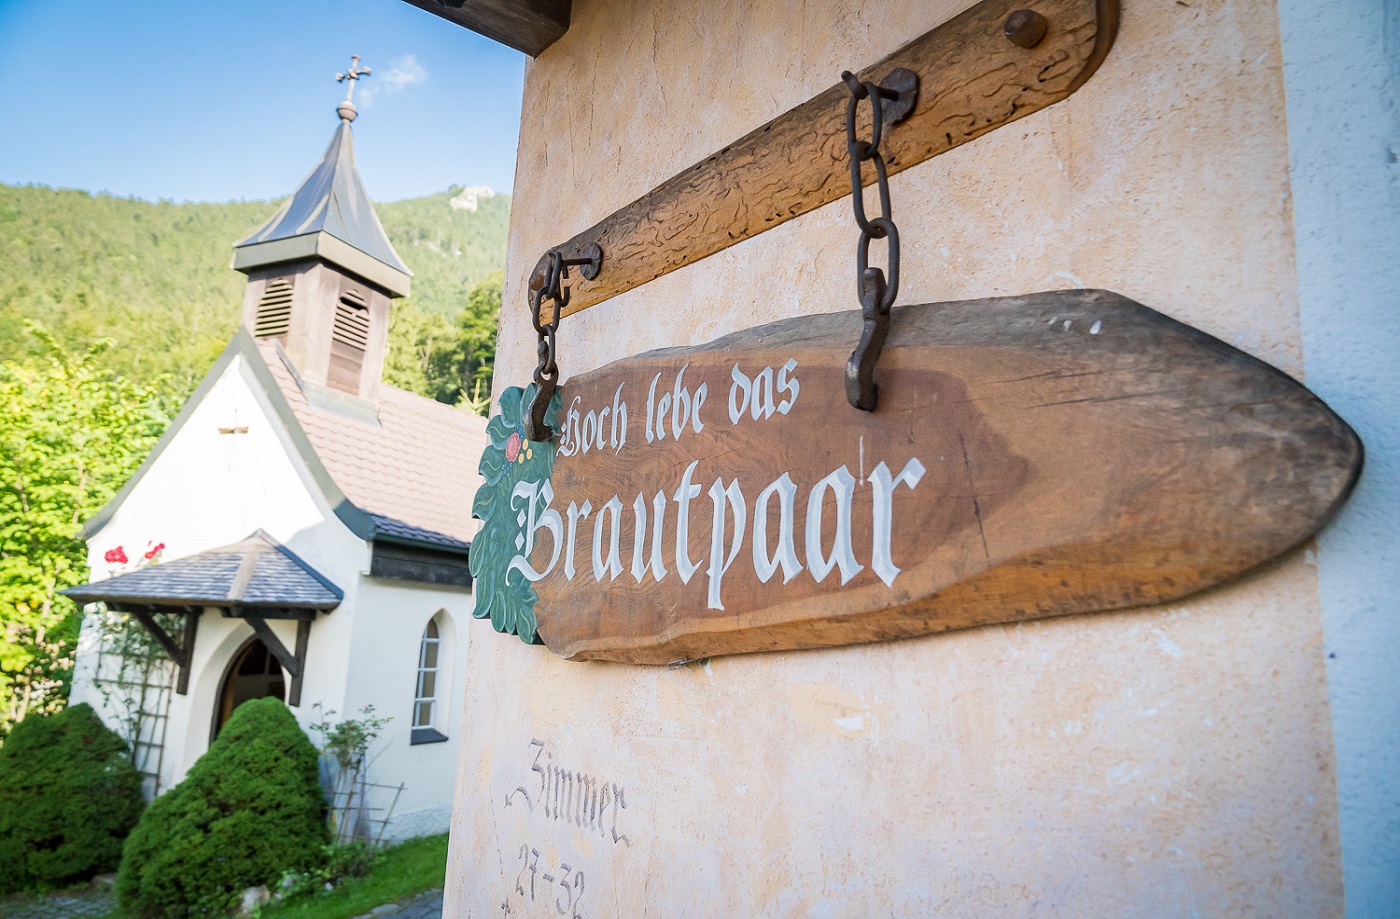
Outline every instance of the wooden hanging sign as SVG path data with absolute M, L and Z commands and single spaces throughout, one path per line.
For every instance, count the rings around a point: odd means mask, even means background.
M 787 319 L 695 347 L 658 350 L 567 380 L 555 409 L 558 445 L 527 443 L 520 435 L 521 390 L 508 391 L 492 432 L 477 509 L 488 525 L 472 548 L 479 614 L 566 657 L 658 664 L 724 654 L 843 645 L 1173 600 L 1239 575 L 1309 538 L 1343 502 L 1359 476 L 1363 449 L 1355 433 L 1315 395 L 1279 370 L 1131 300 L 1105 291 L 1058 291 L 1011 298 L 897 307 L 878 371 L 879 409 L 869 414 L 847 404 L 842 375 L 862 320 L 856 311 Z

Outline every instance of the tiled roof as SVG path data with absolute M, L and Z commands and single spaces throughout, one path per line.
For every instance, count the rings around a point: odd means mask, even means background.
M 375 514 L 369 514 L 378 532 L 388 536 L 417 542 L 434 544 L 451 549 L 468 549 L 470 544 L 469 540 L 455 538 L 442 533 L 413 526 L 394 519 Z
M 332 609 L 342 601 L 344 592 L 286 548 L 259 531 L 243 541 L 61 591 L 76 602 L 143 603 L 158 605 L 190 605 Z
M 406 275 L 412 274 L 393 248 L 379 221 L 355 166 L 350 122 L 342 120 L 322 158 L 294 193 L 265 225 L 252 235 L 236 244 L 235 248 L 324 232 Z
M 271 340 L 263 340 L 258 347 L 280 391 L 328 473 L 349 501 L 372 518 L 376 529 L 388 536 L 460 549 L 465 548 L 478 530 L 470 510 L 479 478 L 478 461 L 488 442 L 485 418 L 385 384 L 379 386 L 376 422 L 313 404 Z

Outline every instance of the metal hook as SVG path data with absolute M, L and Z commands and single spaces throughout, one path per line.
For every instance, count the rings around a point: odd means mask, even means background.
M 847 363 L 845 382 L 847 397 L 853 407 L 866 411 L 876 410 L 879 390 L 873 375 L 888 333 L 891 308 L 898 294 L 900 253 L 898 230 L 893 220 L 886 164 L 880 150 L 884 129 L 910 114 L 917 99 L 918 77 L 902 67 L 888 75 L 880 85 L 860 80 L 848 71 L 841 75 L 851 95 L 845 121 L 851 173 L 853 213 L 860 232 L 857 250 L 857 291 L 864 322 L 860 340 Z M 865 211 L 862 164 L 867 161 L 873 162 L 881 211 L 878 217 L 869 220 Z M 860 101 L 869 100 L 872 112 L 871 140 L 858 140 L 856 124 Z M 869 246 L 873 239 L 887 240 L 887 271 L 869 266 Z
M 548 250 L 542 260 L 542 274 L 539 267 L 530 282 L 532 323 L 539 337 L 537 348 L 538 363 L 533 377 L 536 389 L 528 409 L 524 426 L 527 439 L 534 442 L 551 441 L 556 433 L 544 419 L 557 388 L 559 373 L 557 365 L 557 332 L 563 309 L 569 302 L 570 290 L 562 283 L 568 280 L 570 267 L 577 267 L 584 279 L 593 280 L 600 274 L 603 252 L 596 242 L 585 247 L 578 258 L 566 259 L 558 248 Z M 549 321 L 542 321 L 541 313 L 546 299 L 553 303 Z
M 691 664 L 700 663 L 708 663 L 709 657 L 693 659 L 688 658 L 675 660 L 670 662 L 666 665 L 666 670 L 679 670 Z

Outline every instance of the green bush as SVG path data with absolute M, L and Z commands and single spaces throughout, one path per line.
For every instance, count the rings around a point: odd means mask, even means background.
M 124 742 L 103 724 L 91 707 L 83 703 L 46 717 L 30 717 L 16 725 L 0 752 L 0 894 L 26 889 L 40 889 L 62 886 L 117 867 L 123 840 L 137 821 L 143 806 L 139 777 L 129 761 Z
M 244 889 L 259 885 L 274 886 L 287 870 L 304 871 L 319 865 L 327 839 L 324 802 L 317 777 L 317 753 L 287 708 L 277 699 L 266 698 L 246 702 L 234 712 L 208 751 L 193 766 L 181 783 L 152 803 L 126 842 L 117 882 L 118 903 L 130 914 L 145 919 L 223 914 L 233 907 Z

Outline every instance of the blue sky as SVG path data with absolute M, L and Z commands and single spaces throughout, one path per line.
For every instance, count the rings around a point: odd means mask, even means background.
M 355 125 L 357 163 L 372 198 L 386 202 L 440 191 L 455 183 L 508 190 L 512 184 L 525 56 L 397 0 L 0 0 L 0 182 L 42 184 L 156 199 L 211 201 L 278 198 L 290 193 L 319 157 L 338 122 L 334 109 L 345 91 L 333 78 L 358 53 L 374 71 L 354 92 L 361 113 Z

